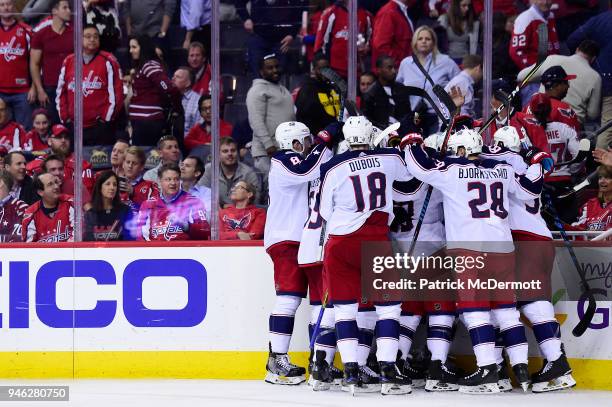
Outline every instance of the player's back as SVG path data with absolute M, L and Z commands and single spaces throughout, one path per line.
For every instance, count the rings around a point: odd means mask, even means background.
M 575 130 L 566 124 L 559 122 L 548 122 L 546 128 L 546 134 L 548 141 L 551 154 L 556 164 L 571 160 L 578 154 L 579 148 L 579 142 L 577 134 Z M 580 166 L 580 164 L 573 166 L 566 166 L 556 167 L 547 179 L 549 181 L 570 181 L 571 173 L 576 171 Z

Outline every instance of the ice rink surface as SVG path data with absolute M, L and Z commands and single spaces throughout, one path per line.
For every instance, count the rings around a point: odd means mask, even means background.
M 457 406 L 510 407 L 543 407 L 548 406 L 561 407 L 568 406 L 577 407 L 612 406 L 612 392 L 582 390 L 578 389 L 567 391 L 544 394 L 526 394 L 516 389 L 510 393 L 495 395 L 466 395 L 455 392 L 449 393 L 427 393 L 421 389 L 414 390 L 411 395 L 397 396 L 382 396 L 378 394 L 360 394 L 353 398 L 348 393 L 332 391 L 314 392 L 304 384 L 296 387 L 272 385 L 259 381 L 181 380 L 68 380 L 64 381 L 1 381 L 0 385 L 68 385 L 70 389 L 70 402 L 0 402 L 0 406 L 59 406 L 108 407 L 181 407 L 185 406 L 196 407 L 296 406 L 347 407 L 367 406 L 372 407 L 401 406 L 452 407 Z

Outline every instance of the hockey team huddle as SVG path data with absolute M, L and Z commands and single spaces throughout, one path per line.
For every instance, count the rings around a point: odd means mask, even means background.
M 408 247 L 414 235 L 415 227 L 397 227 L 397 211 L 409 203 L 411 221 L 427 206 L 417 242 L 437 242 L 427 247 L 428 255 L 441 250 L 452 256 L 473 253 L 479 242 L 505 242 L 509 243 L 486 248 L 488 261 L 501 274 L 528 273 L 531 266 L 552 270 L 552 256 L 534 255 L 512 241 L 541 241 L 553 252 L 552 236 L 538 210 L 545 176 L 555 169 L 551 154 L 537 149 L 511 125 L 495 130 L 492 146 L 484 146 L 480 133 L 469 125 L 451 127 L 449 132 L 424 138 L 416 131 L 400 138 L 394 127 L 380 131 L 363 116 L 354 116 L 315 135 L 301 122 L 282 122 L 274 135 L 281 148 L 273 157 L 269 178 L 270 202 L 263 243 L 273 262 L 276 303 L 269 319 L 270 349 L 265 380 L 269 383 L 295 385 L 305 381 L 306 369 L 291 363 L 287 354 L 293 330 L 296 310 L 308 292 L 312 309 L 309 331 L 311 337 L 310 384 L 315 391 L 340 388 L 353 393 L 411 394 L 412 388 L 424 387 L 428 391 L 457 391 L 475 394 L 489 394 L 512 390 L 504 349 L 517 383 L 526 391 L 530 384 L 534 393 L 548 392 L 576 386 L 560 340 L 560 329 L 549 297 L 526 302 L 490 300 L 457 290 L 454 301 L 362 302 L 361 281 L 361 242 L 396 240 Z M 457 321 L 463 322 L 471 339 L 478 369 L 464 375 L 447 360 Z M 427 348 L 432 357 L 427 367 L 414 364 L 411 357 L 412 340 L 422 318 L 427 317 Z M 521 314 L 530 322 L 544 360 L 542 368 L 530 377 L 528 370 L 528 346 Z M 342 370 L 333 365 L 336 350 L 341 354 Z M 375 345 L 375 364 L 370 351 Z M 453 242 L 452 249 L 439 246 Z

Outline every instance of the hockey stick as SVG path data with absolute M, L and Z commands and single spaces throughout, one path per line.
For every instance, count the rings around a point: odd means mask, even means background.
M 326 291 L 322 300 L 321 307 L 315 326 L 313 327 L 313 331 L 312 335 L 310 339 L 309 349 L 312 350 L 314 349 L 314 345 L 320 329 L 320 327 L 324 313 L 325 308 L 326 308 L 328 297 L 328 292 Z
M 373 146 L 377 147 L 387 135 L 398 130 L 400 126 L 400 122 L 397 122 L 390 125 L 386 128 L 377 134 L 376 134 L 375 138 L 372 142 Z
M 588 187 L 589 186 L 597 179 L 598 175 L 598 171 L 596 170 L 590 174 L 580 183 L 576 185 L 568 192 L 564 194 L 557 197 L 559 199 L 565 199 L 575 194 L 581 190 Z
M 573 164 L 581 162 L 587 158 L 590 151 L 591 144 L 589 139 L 581 139 L 579 146 L 579 150 L 576 156 L 572 159 L 568 161 L 555 164 L 554 167 L 556 168 Z
M 424 76 L 427 80 L 431 84 L 433 93 L 437 96 L 440 101 L 446 108 L 449 116 L 457 109 L 451 97 L 442 86 L 434 82 L 426 69 L 424 68 L 419 59 L 415 54 L 412 58 L 414 63 Z
M 553 217 L 555 225 L 559 230 L 565 245 L 569 252 L 572 262 L 576 269 L 580 278 L 581 283 L 583 287 L 583 293 L 580 298 L 588 298 L 588 306 L 582 318 L 572 331 L 572 334 L 577 337 L 583 335 L 593 319 L 596 309 L 597 303 L 593 291 L 590 287 L 585 277 L 584 272 L 579 262 L 575 252 L 563 225 L 563 223 L 559 217 L 550 196 L 547 191 L 544 195 L 546 198 L 546 203 L 548 207 L 548 211 Z
M 410 86 L 406 86 L 409 95 L 417 96 L 422 98 L 426 100 L 434 110 L 436 114 L 443 124 L 448 127 L 450 121 L 448 117 L 442 112 L 438 105 L 433 99 L 428 92 L 421 88 Z

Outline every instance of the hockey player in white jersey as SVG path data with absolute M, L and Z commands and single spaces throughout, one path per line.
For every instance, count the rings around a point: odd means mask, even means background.
M 542 369 L 532 377 L 532 391 L 538 393 L 573 387 L 576 383 L 571 374 L 571 369 L 562 348 L 560 337 L 560 326 L 555 317 L 553 305 L 550 301 L 550 283 L 545 285 L 535 298 L 520 299 L 518 306 L 525 317 L 531 322 L 535 336 L 545 361 Z M 519 243 L 516 247 L 516 272 L 518 276 L 537 273 L 543 277 L 541 281 L 549 283 L 554 259 L 554 248 L 550 231 L 540 213 L 540 196 L 531 202 L 524 202 L 511 196 L 509 208 L 510 226 L 514 242 L 539 242 L 531 244 Z M 519 153 L 521 149 L 519 136 L 514 127 L 503 127 L 496 131 L 493 140 L 494 147 L 484 149 L 482 158 L 504 161 L 512 165 L 517 173 L 522 174 L 529 168 Z M 525 155 L 533 153 L 533 149 L 527 150 L 521 151 Z M 498 355 L 498 363 L 501 358 L 501 349 Z
M 396 149 L 369 150 L 371 139 L 371 124 L 363 115 L 348 118 L 343 128 L 345 140 L 351 145 L 352 150 L 336 156 L 321 167 L 320 215 L 325 219 L 329 238 L 325 246 L 324 261 L 324 282 L 330 301 L 334 306 L 337 341 L 344 367 L 344 387 L 354 392 L 360 386 L 359 371 L 357 360 L 358 330 L 356 319 L 361 290 L 360 278 L 362 241 L 388 241 L 389 226 L 393 218 L 392 205 L 392 183 L 397 180 L 404 181 L 411 179 L 401 154 Z M 381 394 L 405 394 L 411 392 L 410 380 L 399 373 L 395 363 L 398 349 L 400 303 L 383 303 L 375 306 L 378 315 L 377 334 L 377 357 L 380 367 Z
M 270 353 L 266 367 L 267 371 L 265 380 L 270 383 L 295 385 L 305 381 L 305 369 L 290 363 L 287 353 L 292 334 L 296 311 L 307 290 L 307 277 L 298 266 L 298 249 L 303 227 L 308 217 L 308 183 L 319 178 L 320 165 L 332 157 L 331 150 L 324 144 L 315 145 L 308 155 L 304 158 L 312 143 L 312 137 L 308 128 L 300 122 L 285 122 L 277 126 L 275 137 L 281 149 L 272 157 L 269 178 L 269 192 L 270 200 L 264 232 L 264 245 L 274 265 L 274 279 L 276 294 L 276 302 L 269 319 L 270 341 Z
M 452 156 L 441 161 L 430 158 L 418 144 L 406 148 L 406 163 L 411 174 L 439 189 L 444 195 L 443 201 L 447 246 L 457 259 L 486 258 L 486 267 L 480 271 L 477 265 L 456 273 L 456 280 L 466 282 L 471 279 L 496 277 L 500 281 L 511 281 L 514 274 L 514 258 L 512 238 L 508 221 L 508 203 L 510 194 L 524 200 L 533 200 L 541 191 L 543 179 L 542 169 L 537 160 L 546 158 L 542 156 L 536 157 L 526 176 L 516 176 L 512 167 L 508 164 L 477 158 L 482 149 L 482 138 L 474 130 L 464 129 L 452 134 L 449 139 L 448 148 Z M 514 307 L 513 292 L 499 291 L 497 296 L 468 289 L 459 289 L 457 293 L 457 308 L 470 334 L 478 367 L 474 373 L 458 380 L 459 391 L 469 393 L 499 393 L 497 368 L 495 357 L 495 336 L 492 317 L 505 329 L 520 324 L 518 311 Z M 407 135 L 402 141 L 402 147 L 420 142 L 418 135 Z

